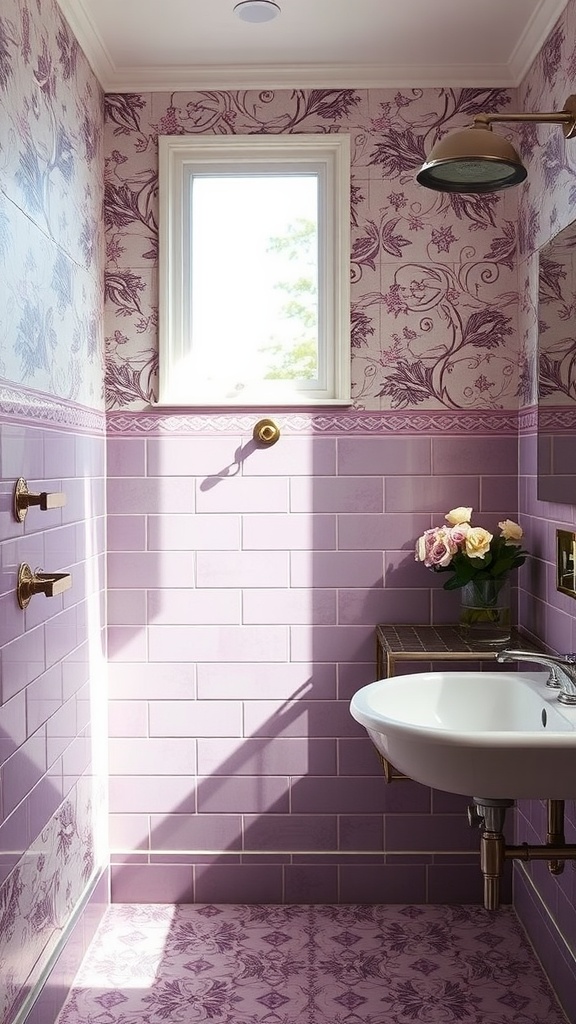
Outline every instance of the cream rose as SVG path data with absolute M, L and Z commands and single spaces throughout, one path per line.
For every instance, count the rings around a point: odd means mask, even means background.
M 444 517 L 451 526 L 456 526 L 470 522 L 473 509 L 470 507 L 458 507 L 448 512 Z
M 470 528 L 466 535 L 465 542 L 466 555 L 471 558 L 484 558 L 489 550 L 490 544 L 493 538 L 492 534 L 480 527 Z
M 506 519 L 506 520 L 498 523 L 498 526 L 501 531 L 502 536 L 507 542 L 518 543 L 521 539 L 523 535 L 523 530 L 518 524 L 513 521 Z

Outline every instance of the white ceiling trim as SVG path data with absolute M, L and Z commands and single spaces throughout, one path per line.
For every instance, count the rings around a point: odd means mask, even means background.
M 228 65 L 204 67 L 125 68 L 115 72 L 112 78 L 102 83 L 106 92 L 184 91 L 205 90 L 213 91 L 242 89 L 259 90 L 265 89 L 380 88 L 473 87 L 511 87 L 515 84 L 506 65 L 453 66 L 447 71 L 445 66 L 420 66 L 417 76 L 413 68 L 408 66 L 324 65 L 279 65 L 240 66 Z
M 111 84 L 117 74 L 117 70 L 114 65 L 100 35 L 88 14 L 82 0 L 57 0 L 59 6 L 70 27 L 81 47 L 104 91 L 116 91 Z
M 440 87 L 509 88 L 519 85 L 568 1 L 556 0 L 544 10 L 542 2 L 536 9 L 507 64 L 445 65 L 419 65 L 417 72 L 412 66 L 396 65 L 241 65 L 116 67 L 82 0 L 56 0 L 105 92 L 187 91 L 200 90 L 310 88 L 436 88 Z
M 568 0 L 556 0 L 544 9 L 542 3 L 536 9 L 510 58 L 509 66 L 514 85 L 518 86 L 526 75 L 543 44 L 554 27 L 556 22 L 566 7 Z

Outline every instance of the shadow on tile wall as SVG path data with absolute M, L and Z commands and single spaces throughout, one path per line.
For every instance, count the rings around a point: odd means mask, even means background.
M 157 420 L 162 436 L 109 437 L 109 551 L 111 694 L 111 795 L 114 899 L 194 899 L 316 901 L 413 898 L 424 902 L 482 900 L 475 833 L 467 828 L 466 799 L 433 792 L 409 781 L 386 787 L 371 742 L 347 711 L 352 692 L 375 677 L 375 624 L 379 621 L 453 621 L 459 600 L 441 588 L 441 579 L 414 562 L 414 537 L 465 496 L 486 502 L 481 519 L 491 526 L 514 512 L 497 505 L 515 465 L 515 439 L 503 436 L 498 461 L 489 455 L 494 438 L 394 437 L 371 438 L 362 415 L 355 414 L 318 437 L 292 415 L 278 415 L 286 431 L 275 452 L 246 451 L 247 417 L 226 420 L 218 436 L 190 437 L 185 418 Z M 452 471 L 439 478 L 430 471 L 444 459 Z M 240 465 L 233 477 L 225 467 Z M 352 426 L 362 437 L 349 438 Z M 475 473 L 463 474 L 473 461 Z

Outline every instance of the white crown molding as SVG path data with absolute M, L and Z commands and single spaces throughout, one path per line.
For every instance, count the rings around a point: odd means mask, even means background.
M 546 4 L 542 1 L 529 21 L 512 54 L 509 64 L 510 72 L 514 85 L 520 85 L 531 66 L 540 49 L 567 5 L 568 0 L 549 0 Z
M 184 67 L 123 68 L 101 82 L 106 92 L 126 92 L 218 90 L 248 89 L 260 91 L 264 89 L 383 88 L 473 87 L 483 88 L 510 87 L 515 85 L 507 65 L 455 65 L 448 69 L 444 66 L 419 66 L 417 70 L 409 66 L 355 65 L 323 65 L 283 65 Z
M 508 64 L 420 65 L 416 68 L 404 65 L 344 65 L 338 64 L 278 65 L 162 66 L 116 67 L 82 0 L 56 0 L 105 92 L 197 91 L 202 90 L 325 88 L 433 88 L 444 87 L 493 88 L 512 88 L 519 85 L 543 43 L 569 0 L 542 0 L 526 27 Z
M 56 0 L 62 13 L 69 25 L 85 55 L 96 77 L 105 91 L 115 91 L 107 85 L 114 80 L 117 72 L 106 47 L 100 35 L 88 14 L 82 0 Z

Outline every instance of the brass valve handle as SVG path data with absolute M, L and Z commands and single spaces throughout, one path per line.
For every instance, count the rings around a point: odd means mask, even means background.
M 34 595 L 42 593 L 47 597 L 54 597 L 67 591 L 72 586 L 72 576 L 68 573 L 47 573 L 40 571 L 33 571 L 27 563 L 22 563 L 19 568 L 17 584 L 17 598 L 20 608 L 25 609 Z
M 276 422 L 269 418 L 263 418 L 255 424 L 253 431 L 253 437 L 256 442 L 263 446 L 270 446 L 276 443 L 280 436 L 280 429 Z
M 63 507 L 66 503 L 66 495 L 62 492 L 49 492 L 34 493 L 29 491 L 27 482 L 24 478 L 19 478 L 16 483 L 14 490 L 13 508 L 14 516 L 18 522 L 23 522 L 26 516 L 29 506 L 38 505 L 42 511 Z

